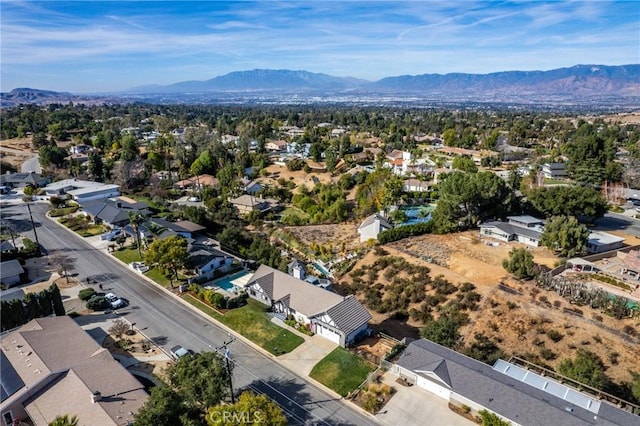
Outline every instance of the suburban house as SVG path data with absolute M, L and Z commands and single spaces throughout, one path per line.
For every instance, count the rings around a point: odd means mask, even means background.
M 0 175 L 0 186 L 9 186 L 12 188 L 23 188 L 27 186 L 42 187 L 48 184 L 50 180 L 46 177 L 34 172 L 24 173 L 13 173 L 7 172 L 7 173 Z
M 550 179 L 561 179 L 566 177 L 565 167 L 564 163 L 545 163 L 542 167 L 542 172 L 545 178 Z
M 102 223 L 112 228 L 117 229 L 122 228 L 129 224 L 131 213 L 139 213 L 146 217 L 152 214 L 146 203 L 133 200 L 126 197 L 120 197 L 116 198 L 108 198 L 97 200 L 93 200 L 81 203 L 81 206 L 85 213 L 97 224 Z
M 630 250 L 623 259 L 621 273 L 628 275 L 636 279 L 636 280 L 640 280 L 640 250 Z
M 204 174 L 186 179 L 176 182 L 176 186 L 181 189 L 189 189 L 200 190 L 206 187 L 217 187 L 219 184 L 219 180 L 215 177 L 211 175 L 207 174 Z
M 241 179 L 242 188 L 244 192 L 250 195 L 254 195 L 260 192 L 264 189 L 261 183 L 257 180 L 256 179 L 252 180 L 249 179 L 245 177 Z
M 173 232 L 175 235 L 179 235 L 185 238 L 190 239 L 194 238 L 195 234 L 198 234 L 207 229 L 206 228 L 193 222 L 187 220 L 183 220 L 172 222 L 162 218 L 151 218 L 150 221 L 161 227 Z
M 5 425 L 24 424 L 47 426 L 59 415 L 68 414 L 77 416 L 79 425 L 132 425 L 134 415 L 149 398 L 144 386 L 119 363 L 115 361 L 107 349 L 103 348 L 71 318 L 67 316 L 34 319 L 13 332 L 0 336 L 1 391 L 0 396 L 0 412 Z
M 265 148 L 267 151 L 278 152 L 286 151 L 287 143 L 286 141 L 282 140 L 278 140 L 274 141 L 270 141 L 265 144 Z
M 480 235 L 496 239 L 507 242 L 512 241 L 517 241 L 532 246 L 540 246 L 542 234 L 543 231 L 544 221 L 528 215 L 507 217 L 508 222 L 496 221 L 491 221 L 480 225 Z
M 403 185 L 403 192 L 429 192 L 433 186 L 433 182 L 416 179 L 412 178 L 413 179 L 408 179 L 404 180 Z
M 474 414 L 484 409 L 515 425 L 548 425 L 581 426 L 588 425 L 601 426 L 637 426 L 640 422 L 640 417 L 621 409 L 606 401 L 578 390 L 515 364 L 500 359 L 492 366 L 471 358 L 425 339 L 410 342 L 390 371 L 409 383 L 423 388 L 453 405 L 469 407 Z
M 309 143 L 296 142 L 292 142 L 287 144 L 286 148 L 286 152 L 295 156 L 300 156 L 303 158 L 309 157 L 310 150 L 311 144 Z
M 107 184 L 98 182 L 74 179 L 67 179 L 49 184 L 45 188 L 46 194 L 50 196 L 58 196 L 66 194 L 70 195 L 74 200 L 81 204 L 88 201 L 97 200 L 120 196 L 119 186 L 114 184 Z
M 11 242 L 7 241 L 2 240 L 4 241 L 0 241 L 0 253 L 9 253 L 17 251 L 16 247 L 15 247 Z
M 587 253 L 593 254 L 605 252 L 619 249 L 623 247 L 624 238 L 619 237 L 605 232 L 599 231 L 591 231 L 588 238 L 587 245 Z
M 360 242 L 365 242 L 371 239 L 377 239 L 379 233 L 385 230 L 391 229 L 394 227 L 381 215 L 377 213 L 367 217 L 358 228 L 358 232 L 360 236 Z
M 293 316 L 297 321 L 308 325 L 311 331 L 341 346 L 346 346 L 367 330 L 371 316 L 359 301 L 353 296 L 344 297 L 262 264 L 251 278 L 246 286 L 249 296 L 272 308 L 274 312 Z
M 245 194 L 238 197 L 231 199 L 230 203 L 237 209 L 238 213 L 242 215 L 247 214 L 253 211 L 258 211 L 262 213 L 266 212 L 272 209 L 275 203 L 273 203 L 269 200 L 264 199 L 250 195 Z
M 16 259 L 0 262 L 0 284 L 4 286 L 9 287 L 20 284 L 23 279 L 26 279 L 26 273 L 19 261 Z
M 89 153 L 92 149 L 92 147 L 88 145 L 84 144 L 79 144 L 81 145 L 75 145 L 70 147 L 69 152 L 72 154 L 85 154 Z
M 205 277 L 208 278 L 212 278 L 215 271 L 218 270 L 226 271 L 228 267 L 232 265 L 234 260 L 234 257 L 220 250 L 210 247 L 198 245 L 192 245 L 189 249 L 189 254 L 188 261 L 194 271 L 195 275 L 199 278 Z

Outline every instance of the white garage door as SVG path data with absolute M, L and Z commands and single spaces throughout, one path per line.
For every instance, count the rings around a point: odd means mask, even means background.
M 316 333 L 321 336 L 337 344 L 340 344 L 340 334 L 339 334 L 328 328 L 323 326 L 324 325 L 316 323 Z
M 450 397 L 450 390 L 430 380 L 424 378 L 420 376 L 417 376 L 417 385 L 442 398 L 448 401 Z

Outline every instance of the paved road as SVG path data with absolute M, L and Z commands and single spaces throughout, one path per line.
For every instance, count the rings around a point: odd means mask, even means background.
M 49 252 L 60 250 L 68 253 L 77 259 L 75 272 L 81 280 L 89 277 L 102 283 L 104 287 L 129 300 L 132 305 L 119 312 L 166 350 L 175 345 L 179 344 L 197 351 L 207 351 L 220 345 L 229 337 L 224 330 L 203 318 L 154 285 L 148 282 L 110 256 L 97 250 L 81 239 L 47 219 L 44 214 L 48 208 L 48 204 L 36 203 L 31 206 L 40 244 Z M 250 388 L 266 394 L 283 407 L 291 424 L 354 425 L 375 425 L 375 421 L 286 369 L 278 363 L 240 340 L 236 340 L 230 345 L 231 355 L 235 364 L 234 377 L 234 388 L 240 389 Z M 31 228 L 25 204 L 2 207 L 2 219 L 12 223 L 33 240 Z
M 627 215 L 609 212 L 602 218 L 596 220 L 596 225 L 606 229 L 623 231 L 633 236 L 640 237 L 640 220 L 632 218 Z
M 8 147 L 0 146 L 0 151 L 1 151 L 17 155 L 23 157 L 25 159 L 21 165 L 21 172 L 27 173 L 31 171 L 37 173 L 41 173 L 41 168 L 39 162 L 39 158 L 38 154 L 34 155 L 30 152 L 28 152 Z M 32 156 L 30 158 L 26 158 L 26 157 Z

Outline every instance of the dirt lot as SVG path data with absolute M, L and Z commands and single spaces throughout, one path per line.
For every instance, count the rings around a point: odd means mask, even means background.
M 297 187 L 301 185 L 306 185 L 308 189 L 312 189 L 315 184 L 311 178 L 315 176 L 320 182 L 325 184 L 338 182 L 336 177 L 332 177 L 330 173 L 324 172 L 319 173 L 315 172 L 307 173 L 303 170 L 295 171 L 290 171 L 287 167 L 282 165 L 272 164 L 265 169 L 269 174 L 265 177 L 261 176 L 260 181 L 264 184 L 274 186 L 278 186 L 278 179 L 283 178 L 287 181 L 293 181 Z
M 562 359 L 573 355 L 578 348 L 584 348 L 599 354 L 607 367 L 607 374 L 615 381 L 631 381 L 630 369 L 637 372 L 640 355 L 640 341 L 623 333 L 624 326 L 631 326 L 640 335 L 640 327 L 635 320 L 629 319 L 616 320 L 600 312 L 587 307 L 581 307 L 582 316 L 566 312 L 575 308 L 554 293 L 538 289 L 532 282 L 521 282 L 508 276 L 501 265 L 511 248 L 525 246 L 517 243 L 487 245 L 479 240 L 477 231 L 451 235 L 428 235 L 406 239 L 383 247 L 392 256 L 400 256 L 413 264 L 428 266 L 432 278 L 440 274 L 453 284 L 471 282 L 476 285 L 476 291 L 483 296 L 478 310 L 470 314 L 471 322 L 460 331 L 469 344 L 475 333 L 482 332 L 497 342 L 499 347 L 507 354 L 524 356 L 555 368 Z M 372 312 L 372 323 L 398 339 L 407 336 L 416 337 L 422 324 L 411 319 L 404 321 L 393 319 L 390 315 Z M 536 263 L 552 267 L 557 259 L 548 249 L 535 247 L 530 249 Z M 353 267 L 368 270 L 378 257 L 372 250 Z M 557 342 L 547 336 L 549 330 L 557 330 L 563 336 Z M 341 282 L 351 283 L 351 278 L 348 274 L 340 278 Z M 388 285 L 382 274 L 376 281 Z M 513 289 L 510 293 L 499 288 L 499 283 L 504 283 L 506 290 Z
M 27 138 L 19 138 L 4 140 L 0 141 L 0 159 L 14 166 L 19 171 L 22 163 L 27 159 L 35 155 L 35 151 L 32 150 L 31 143 L 31 137 Z
M 358 248 L 362 246 L 357 231 L 358 223 L 343 223 L 341 224 L 313 225 L 284 227 L 286 230 L 294 235 L 299 240 L 308 246 L 312 243 L 321 244 L 331 243 L 337 255 L 343 244 L 346 251 L 350 251 Z

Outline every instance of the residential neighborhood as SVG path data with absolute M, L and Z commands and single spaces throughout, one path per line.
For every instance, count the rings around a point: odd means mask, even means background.
M 49 424 L 64 414 L 76 416 L 80 424 L 152 424 L 159 403 L 184 401 L 163 415 L 203 422 L 208 410 L 261 394 L 294 425 L 316 417 L 330 424 L 424 424 L 419 411 L 425 406 L 438 424 L 549 424 L 636 425 L 640 416 L 639 328 L 640 308 L 638 198 L 638 125 L 606 116 L 578 120 L 551 114 L 542 123 L 538 113 L 473 115 L 440 111 L 429 117 L 418 110 L 370 111 L 369 126 L 337 107 L 285 114 L 277 108 L 241 110 L 231 119 L 227 107 L 202 107 L 184 124 L 166 118 L 147 106 L 137 105 L 137 120 L 121 112 L 108 112 L 98 105 L 86 109 L 96 117 L 64 133 L 3 137 L 2 146 L 11 144 L 38 158 L 42 172 L 22 173 L 2 159 L 2 335 L 2 417 L 6 424 Z M 189 365 L 207 362 L 207 380 L 220 388 L 193 398 Z M 296 391 L 278 392 L 287 386 L 308 389 L 318 407 L 312 416 L 290 407 L 300 403 Z M 602 152 L 615 148 L 620 155 L 599 157 L 599 164 L 573 153 L 591 144 L 595 137 Z M 526 145 L 513 138 L 507 119 L 531 124 Z M 79 115 L 77 106 L 59 105 L 51 108 Z M 22 116 L 2 110 L 14 128 Z M 447 116 L 456 125 L 442 125 Z

